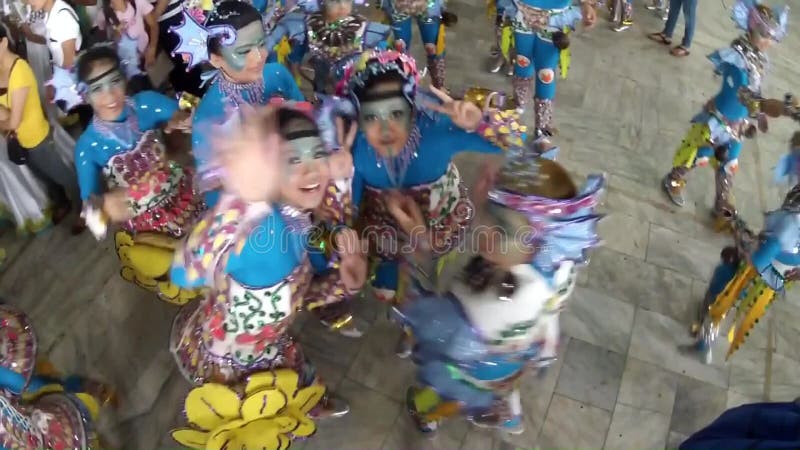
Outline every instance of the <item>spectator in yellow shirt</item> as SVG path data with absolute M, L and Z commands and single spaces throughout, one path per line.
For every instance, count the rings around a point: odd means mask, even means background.
M 67 215 L 72 207 L 80 208 L 80 199 L 75 171 L 67 162 L 56 153 L 50 127 L 41 105 L 37 82 L 29 63 L 15 54 L 11 35 L 3 24 L 0 28 L 0 129 L 5 137 L 10 154 L 15 145 L 14 140 L 18 141 L 20 147 L 26 151 L 25 162 L 34 174 L 47 185 L 48 192 L 56 207 L 53 213 L 53 221 L 57 223 Z M 72 230 L 78 232 L 82 230 L 77 226 Z

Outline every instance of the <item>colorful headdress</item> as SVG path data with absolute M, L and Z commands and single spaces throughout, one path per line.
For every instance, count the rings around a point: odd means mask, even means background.
M 169 31 L 177 35 L 179 42 L 173 51 L 173 55 L 177 54 L 182 55 L 187 64 L 187 70 L 190 70 L 199 64 L 209 61 L 210 56 L 208 46 L 208 38 L 219 38 L 222 45 L 232 45 L 236 39 L 236 29 L 229 25 L 207 25 L 211 19 L 225 19 L 239 13 L 232 13 L 222 17 L 212 3 L 203 1 L 185 8 L 182 12 L 183 19 L 180 25 L 171 27 Z
M 55 88 L 54 101 L 63 101 L 67 110 L 86 102 L 85 94 L 88 86 L 78 80 L 77 71 L 78 64 L 75 64 L 72 69 L 65 69 L 57 65 L 53 65 L 53 76 L 45 85 Z M 115 48 L 120 61 L 119 70 L 129 79 L 142 73 L 139 67 L 139 59 L 137 45 L 137 41 L 123 33 L 121 39 L 116 44 L 108 42 L 97 44 L 78 56 L 78 60 L 90 50 L 100 47 Z
M 336 86 L 336 92 L 338 96 L 349 98 L 358 109 L 359 103 L 356 93 L 365 87 L 370 80 L 384 74 L 395 73 L 402 79 L 402 95 L 408 100 L 410 104 L 414 105 L 419 77 L 415 61 L 411 56 L 392 50 L 380 50 L 372 49 L 363 53 L 346 66 L 343 78 Z
M 732 9 L 732 18 L 739 28 L 745 31 L 753 31 L 758 33 L 762 36 L 770 38 L 776 41 L 780 41 L 785 37 L 787 30 L 788 15 L 789 9 L 787 5 L 779 8 L 771 8 L 764 6 L 760 0 L 738 0 Z
M 340 146 L 336 121 L 337 116 L 353 120 L 356 116 L 356 109 L 354 104 L 348 100 L 340 97 L 328 96 L 321 94 L 316 94 L 321 101 L 315 112 L 315 119 L 323 141 L 327 147 L 333 151 L 339 150 Z
M 540 271 L 549 273 L 557 269 L 563 261 L 572 261 L 579 264 L 587 263 L 586 251 L 599 244 L 597 224 L 601 217 L 595 211 L 605 187 L 605 175 L 590 175 L 582 188 L 577 189 L 564 169 L 553 161 L 541 158 L 525 158 L 521 155 L 507 160 L 499 175 L 497 184 L 489 193 L 489 201 L 524 214 L 532 228 L 523 243 L 536 249 L 531 263 Z

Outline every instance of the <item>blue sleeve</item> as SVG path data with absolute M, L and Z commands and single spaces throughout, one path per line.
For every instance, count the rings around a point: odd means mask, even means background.
M 240 253 L 231 253 L 225 268 L 225 272 L 230 274 L 234 279 L 243 284 L 256 287 L 272 286 L 290 274 L 300 263 L 307 249 L 297 244 L 297 234 L 289 232 L 279 214 L 273 213 L 263 219 L 260 225 L 256 227 L 247 240 Z
M 198 116 L 196 113 L 192 121 L 192 129 L 191 133 L 192 139 L 192 152 L 196 167 L 199 166 L 203 163 L 203 155 L 209 154 L 207 134 L 203 129 L 203 124 L 201 124 Z
M 325 271 L 328 267 L 328 262 L 329 262 L 324 253 L 317 248 L 309 246 L 308 249 L 309 260 L 314 273 L 320 273 Z
M 190 281 L 187 277 L 187 273 L 186 268 L 180 265 L 173 265 L 170 271 L 170 281 L 176 285 L 182 288 L 189 289 L 193 288 L 197 288 L 205 285 L 205 279 L 201 277 L 195 280 Z
M 94 150 L 92 144 L 96 144 L 90 136 L 91 131 L 85 131 L 75 144 L 75 156 L 74 158 L 81 198 L 85 202 L 90 196 L 102 194 L 102 177 L 101 173 L 102 169 L 91 156 Z
M 298 64 L 302 63 L 304 57 L 308 51 L 308 45 L 307 40 L 304 39 L 303 42 L 298 45 L 293 45 L 292 49 L 287 58 L 290 63 Z
M 252 4 L 254 8 L 255 8 L 263 15 L 266 10 L 268 4 L 267 0 L 252 0 Z
M 154 91 L 144 91 L 136 94 L 132 97 L 136 106 L 136 111 L 141 131 L 145 131 L 154 129 L 170 120 L 178 109 L 178 101 Z
M 725 63 L 722 67 L 722 75 L 725 81 L 724 82 L 727 86 L 737 90 L 741 87 L 748 85 L 748 74 L 745 70 L 730 63 Z
M 447 144 L 442 146 L 444 151 L 448 152 L 451 157 L 459 152 L 468 151 L 493 154 L 498 153 L 503 153 L 503 149 L 492 143 L 477 133 L 473 132 L 469 132 L 453 124 L 449 117 L 439 114 L 437 121 L 437 131 L 443 134 L 443 141 Z
M 277 87 L 279 85 L 285 97 L 290 100 L 299 101 L 304 101 L 305 99 L 298 86 L 294 78 L 286 67 L 281 64 L 275 64 L 277 81 Z
M 775 237 L 770 237 L 764 241 L 752 255 L 751 260 L 754 266 L 759 273 L 761 273 L 771 266 L 772 262 L 778 255 L 781 251 L 781 242 Z

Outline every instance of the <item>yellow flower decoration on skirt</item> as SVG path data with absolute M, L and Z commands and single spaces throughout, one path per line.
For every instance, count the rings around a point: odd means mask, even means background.
M 299 375 L 294 371 L 287 368 L 270 372 L 261 372 L 250 376 L 241 396 L 227 385 L 207 383 L 190 391 L 185 401 L 185 412 L 191 427 L 174 430 L 171 435 L 177 442 L 187 447 L 200 450 L 245 449 L 283 450 L 289 447 L 293 438 L 310 436 L 316 429 L 314 422 L 306 415 L 321 400 L 325 392 L 324 386 L 315 384 L 299 390 Z

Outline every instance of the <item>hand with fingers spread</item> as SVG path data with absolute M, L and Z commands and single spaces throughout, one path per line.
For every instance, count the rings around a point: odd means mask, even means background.
M 416 234 L 422 232 L 426 234 L 427 228 L 423 214 L 419 206 L 412 197 L 403 195 L 396 191 L 392 191 L 388 193 L 388 197 L 386 201 L 388 210 L 392 215 L 397 223 L 401 231 L 409 235 Z
M 475 131 L 479 126 L 483 118 L 483 113 L 479 107 L 470 102 L 459 100 L 455 100 L 446 93 L 434 87 L 430 87 L 431 92 L 443 102 L 440 104 L 429 102 L 425 105 L 435 111 L 449 116 L 454 124 L 467 131 Z
M 366 281 L 368 265 L 366 256 L 367 242 L 359 239 L 358 235 L 353 229 L 347 228 L 336 233 L 335 242 L 337 251 L 340 257 L 340 265 L 339 270 L 342 281 L 346 289 L 350 292 L 359 291 Z
M 347 128 L 343 118 L 337 117 L 335 122 L 336 124 L 337 137 L 339 149 L 332 154 L 329 158 L 329 164 L 331 176 L 333 180 L 343 179 L 352 177 L 354 168 L 351 150 L 354 141 L 358 130 L 357 123 L 353 122 Z
M 276 108 L 268 106 L 257 109 L 242 110 L 242 121 L 226 133 L 219 135 L 214 141 L 216 157 L 224 172 L 224 187 L 244 200 L 252 202 L 272 201 L 278 194 L 285 165 L 285 143 L 278 131 Z

